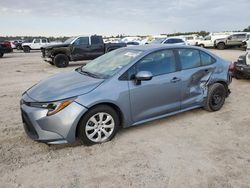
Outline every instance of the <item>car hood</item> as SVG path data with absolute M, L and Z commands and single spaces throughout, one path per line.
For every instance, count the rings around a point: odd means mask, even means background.
M 56 48 L 61 47 L 67 47 L 71 44 L 62 43 L 60 44 L 51 44 L 43 46 L 43 48 L 48 49 Z
M 61 73 L 51 77 L 46 80 L 41 81 L 26 91 L 26 94 L 31 98 L 38 102 L 47 102 L 60 100 L 85 94 L 93 90 L 101 84 L 104 80 L 95 78 L 85 75 L 78 73 L 80 72 L 74 71 L 70 71 L 72 72 L 65 73 Z

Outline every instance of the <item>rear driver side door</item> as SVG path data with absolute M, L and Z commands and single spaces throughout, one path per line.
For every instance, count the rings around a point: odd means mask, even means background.
M 190 108 L 197 106 L 201 106 L 207 93 L 206 84 L 208 80 L 209 80 L 215 69 L 215 65 L 214 64 L 216 60 L 213 57 L 206 53 L 197 49 L 188 48 L 184 48 L 182 49 L 178 49 L 177 51 L 179 56 L 179 60 L 181 65 L 181 101 L 181 109 L 185 109 Z

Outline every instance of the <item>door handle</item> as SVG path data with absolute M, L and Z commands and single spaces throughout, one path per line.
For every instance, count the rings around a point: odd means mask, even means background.
M 175 77 L 173 78 L 172 78 L 171 82 L 174 83 L 181 81 L 181 79 L 176 77 Z

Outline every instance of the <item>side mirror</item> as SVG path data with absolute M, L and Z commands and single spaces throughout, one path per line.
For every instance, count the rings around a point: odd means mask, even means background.
M 233 37 L 228 37 L 228 40 L 231 40 L 232 38 Z
M 136 85 L 140 84 L 142 80 L 143 81 L 146 81 L 151 80 L 153 76 L 151 72 L 147 71 L 142 71 L 138 72 L 135 76 L 135 81 Z

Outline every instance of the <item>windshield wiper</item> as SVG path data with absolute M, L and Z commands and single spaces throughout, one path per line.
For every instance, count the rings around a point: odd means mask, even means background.
M 75 70 L 80 73 L 91 77 L 98 78 L 99 78 L 99 76 L 95 74 L 84 70 L 80 67 Z

